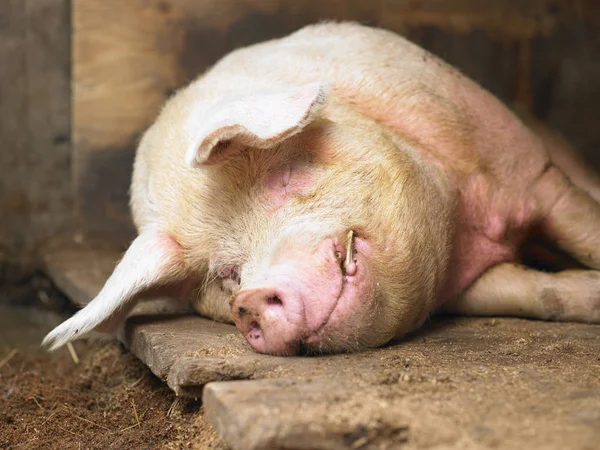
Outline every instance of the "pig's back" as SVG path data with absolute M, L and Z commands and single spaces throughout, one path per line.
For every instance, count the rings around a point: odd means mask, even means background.
M 501 183 L 505 174 L 509 177 L 506 184 L 513 185 L 514 166 L 517 161 L 542 169 L 547 159 L 538 140 L 503 104 L 448 64 L 400 36 L 388 31 L 367 27 L 352 23 L 326 23 L 307 27 L 285 38 L 267 42 L 235 51 L 222 60 L 201 79 L 198 87 L 221 93 L 243 89 L 270 89 L 320 81 L 330 81 L 334 93 L 355 110 L 394 129 L 402 136 L 418 144 L 437 162 L 443 165 L 446 171 L 454 169 L 460 173 L 473 173 L 492 165 Z M 496 156 L 504 152 L 504 162 Z M 511 159 L 506 157 L 510 148 Z

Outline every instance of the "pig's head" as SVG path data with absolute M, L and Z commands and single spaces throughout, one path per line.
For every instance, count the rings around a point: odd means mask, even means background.
M 242 96 L 233 94 L 208 101 L 195 102 L 191 91 L 180 93 L 167 107 L 144 138 L 137 155 L 132 192 L 132 208 L 140 233 L 103 289 L 91 304 L 48 336 L 46 342 L 55 347 L 94 328 L 104 330 L 121 321 L 139 296 L 165 289 L 188 296 L 201 314 L 220 321 L 233 321 L 252 347 L 262 353 L 289 355 L 304 352 L 339 352 L 379 346 L 423 323 L 444 280 L 450 234 L 449 220 L 439 174 L 415 154 L 412 144 L 355 111 L 321 83 Z

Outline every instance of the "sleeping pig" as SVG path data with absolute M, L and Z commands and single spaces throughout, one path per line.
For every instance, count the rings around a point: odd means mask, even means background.
M 130 207 L 139 233 L 95 300 L 48 335 L 43 344 L 54 349 L 93 330 L 108 331 L 117 327 L 140 298 L 164 293 L 187 299 L 202 316 L 235 324 L 255 351 L 277 355 L 352 351 L 379 346 L 420 326 L 438 309 L 472 315 L 504 315 L 600 323 L 600 183 L 566 148 L 527 127 L 492 95 L 435 56 L 391 32 L 348 23 L 325 23 L 304 28 L 290 36 L 234 51 L 169 100 L 138 146 L 133 175 Z M 519 264 L 520 249 L 534 231 L 579 262 L 582 268 L 554 273 L 536 271 Z

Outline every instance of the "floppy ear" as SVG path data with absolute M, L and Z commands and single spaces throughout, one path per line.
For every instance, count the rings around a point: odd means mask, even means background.
M 166 234 L 154 231 L 145 231 L 135 239 L 100 292 L 87 306 L 49 333 L 43 341 L 42 345 L 53 351 L 72 340 L 83 337 L 87 333 L 93 330 L 108 332 L 124 321 L 127 315 L 135 305 L 140 295 L 152 289 L 181 281 L 185 278 L 184 265 L 180 247 L 171 237 Z
M 222 98 L 208 107 L 199 109 L 191 114 L 186 125 L 193 140 L 186 153 L 186 163 L 191 167 L 215 164 L 224 160 L 234 152 L 244 147 L 269 148 L 281 142 L 299 132 L 312 121 L 325 102 L 328 94 L 328 86 L 323 83 L 314 83 L 294 88 L 272 92 L 265 92 L 246 95 L 230 95 Z

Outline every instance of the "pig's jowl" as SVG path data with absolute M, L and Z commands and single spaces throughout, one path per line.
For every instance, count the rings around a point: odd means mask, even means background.
M 44 343 L 54 349 L 91 331 L 111 331 L 120 324 L 137 301 L 160 293 L 188 299 L 200 314 L 221 321 L 234 322 L 254 350 L 274 354 L 350 351 L 379 346 L 420 326 L 438 308 L 472 315 L 514 315 L 544 319 L 600 322 L 600 271 L 600 221 L 600 183 L 570 156 L 569 149 L 532 130 L 490 94 L 433 55 L 390 32 L 349 24 L 328 23 L 307 27 L 287 37 L 234 51 L 170 100 L 142 140 L 137 152 L 132 183 L 131 207 L 139 234 L 100 293 L 88 306 L 50 333 Z M 519 266 L 519 250 L 534 229 L 586 267 L 552 274 Z

